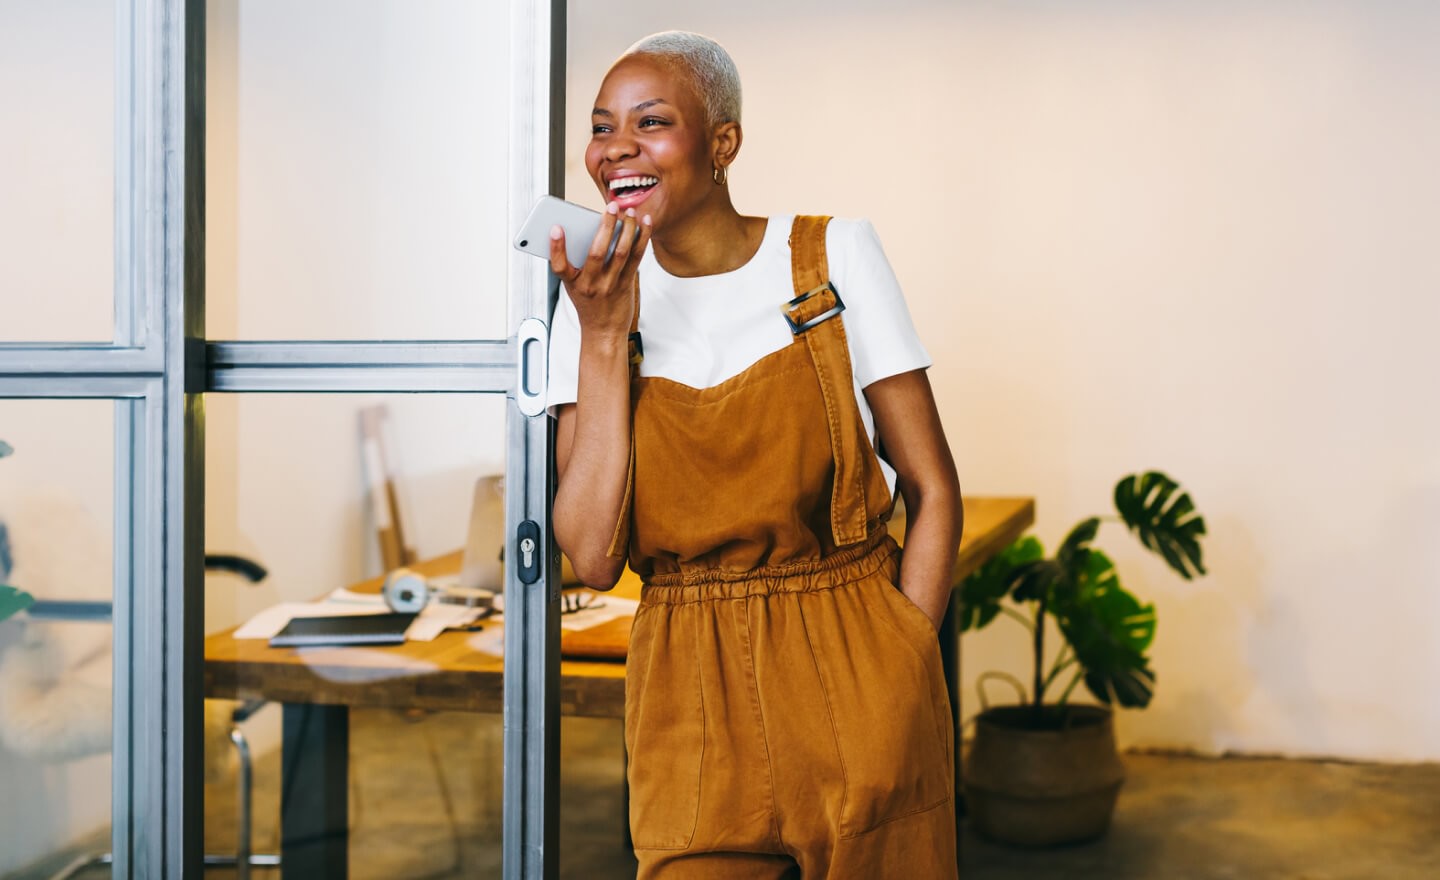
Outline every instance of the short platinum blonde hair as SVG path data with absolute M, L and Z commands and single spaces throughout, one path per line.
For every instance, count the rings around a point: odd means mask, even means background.
M 741 115 L 741 87 L 738 71 L 728 52 L 716 41 L 697 33 L 673 30 L 653 34 L 638 41 L 623 53 L 621 58 L 637 55 L 647 55 L 670 59 L 683 65 L 695 79 L 705 108 L 709 124 L 713 126 L 729 122 L 739 123 Z

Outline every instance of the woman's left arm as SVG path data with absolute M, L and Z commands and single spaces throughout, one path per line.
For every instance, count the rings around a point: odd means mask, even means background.
M 952 590 L 951 576 L 963 528 L 963 511 L 958 476 L 925 370 L 913 370 L 873 382 L 864 391 L 888 460 L 897 472 L 897 487 L 905 502 L 907 527 L 900 577 L 900 589 L 940 628 Z

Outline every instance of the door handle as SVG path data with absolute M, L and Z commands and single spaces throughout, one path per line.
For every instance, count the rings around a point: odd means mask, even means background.
M 517 332 L 518 353 L 516 399 L 521 412 L 528 417 L 534 417 L 544 412 L 546 407 L 548 376 L 548 326 L 538 318 L 531 317 L 522 321 Z

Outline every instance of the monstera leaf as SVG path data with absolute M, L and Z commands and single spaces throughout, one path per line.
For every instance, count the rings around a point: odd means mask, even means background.
M 0 622 L 30 607 L 34 602 L 33 596 L 8 585 L 0 584 Z
M 1063 582 L 1065 575 L 1063 567 L 1053 559 L 1038 559 L 1017 568 L 1012 579 L 1013 589 L 1012 597 L 1017 602 L 1047 600 L 1051 593 Z
M 1143 605 L 1120 585 L 1113 563 L 1102 551 L 1091 549 L 1077 578 L 1075 594 L 1052 605 L 1051 609 L 1063 634 L 1074 652 L 1076 660 L 1084 670 L 1084 682 L 1096 698 L 1106 704 L 1116 703 L 1126 707 L 1145 707 L 1151 700 L 1155 678 L 1144 655 L 1155 635 L 1156 617 L 1153 605 Z
M 1145 546 L 1162 556 L 1170 567 L 1187 580 L 1205 572 L 1199 538 L 1207 533 L 1203 518 L 1197 514 L 1189 494 L 1182 491 L 1176 482 L 1163 473 L 1151 471 L 1123 478 L 1115 487 L 1114 498 L 1116 509 L 1129 528 L 1134 531 Z
M 1043 548 L 1039 540 L 1033 536 L 1026 536 L 1012 543 L 964 580 L 959 591 L 960 599 L 960 631 L 977 630 L 987 625 L 1001 612 L 1001 602 L 1010 591 L 1015 581 L 1017 570 L 1043 557 Z
M 1081 521 L 1066 537 L 1053 559 L 1039 559 L 1017 570 L 1013 594 L 1015 601 L 1031 601 L 1044 599 L 1048 602 L 1074 594 L 1080 572 L 1090 551 L 1089 546 L 1096 536 L 1100 523 L 1098 517 Z

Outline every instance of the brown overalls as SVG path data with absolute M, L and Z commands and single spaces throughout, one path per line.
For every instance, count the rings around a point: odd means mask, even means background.
M 956 878 L 950 713 L 935 631 L 928 617 L 897 589 L 899 550 L 885 530 L 893 500 L 857 409 L 843 324 L 838 313 L 807 326 L 838 306 L 833 287 L 802 300 L 800 295 L 826 285 L 825 218 L 797 216 L 791 238 L 796 299 L 785 306 L 796 340 L 717 386 L 701 389 L 632 371 L 633 443 L 627 514 L 617 527 L 610 551 L 624 553 L 645 582 L 627 660 L 625 740 L 630 760 L 631 822 L 640 878 L 781 878 L 852 880 Z

